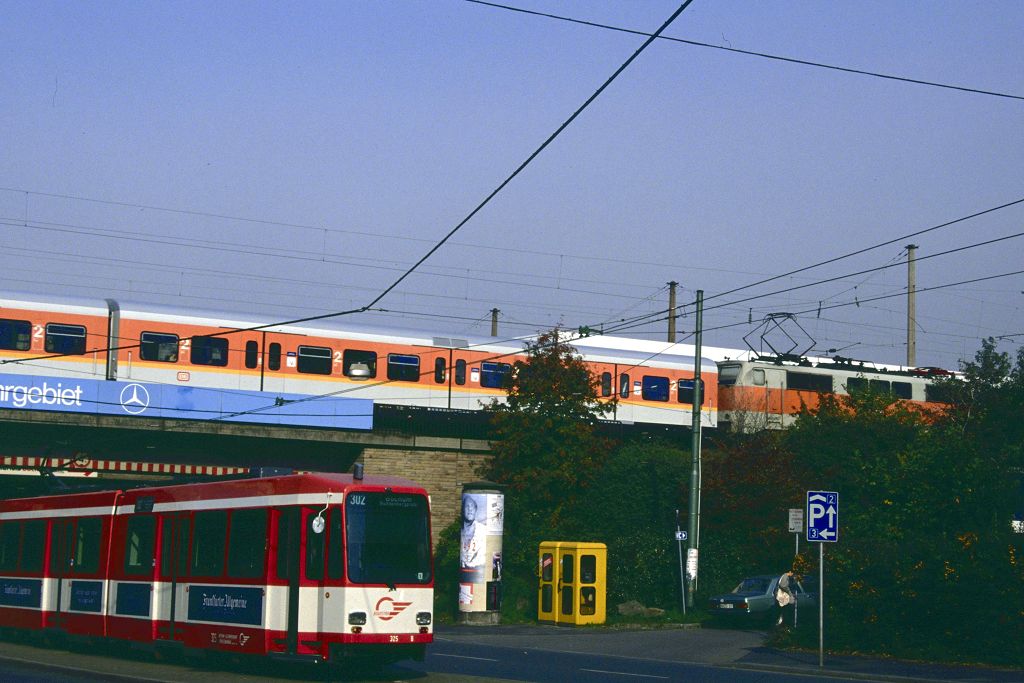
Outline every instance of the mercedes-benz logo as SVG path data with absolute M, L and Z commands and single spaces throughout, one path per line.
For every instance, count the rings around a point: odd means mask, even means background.
M 125 386 L 120 393 L 120 401 L 123 409 L 130 414 L 137 415 L 145 412 L 149 405 L 150 397 L 147 389 L 142 384 L 133 383 Z

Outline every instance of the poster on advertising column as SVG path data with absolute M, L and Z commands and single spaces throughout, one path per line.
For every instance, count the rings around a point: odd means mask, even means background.
M 504 496 L 501 492 L 464 489 L 462 496 L 462 505 L 460 545 L 459 608 L 461 612 L 475 612 L 499 609 L 502 565 L 502 544 L 504 509 Z

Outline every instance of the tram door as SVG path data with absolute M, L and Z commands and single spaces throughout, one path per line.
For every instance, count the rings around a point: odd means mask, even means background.
M 74 531 L 74 519 L 57 519 L 53 521 L 50 539 L 49 560 L 49 575 L 55 579 L 55 601 L 50 626 L 60 628 L 64 628 L 66 616 L 63 601 L 64 595 L 69 588 L 66 584 L 72 559 Z
M 166 515 L 162 518 L 161 553 L 161 573 L 163 590 L 167 592 L 161 596 L 161 601 L 166 600 L 170 611 L 162 612 L 168 615 L 168 626 L 160 628 L 160 637 L 169 641 L 181 639 L 181 628 L 179 624 L 187 618 L 186 604 L 179 597 L 179 583 L 187 574 L 188 569 L 190 518 L 188 513 L 181 512 Z
M 297 653 L 299 618 L 299 592 L 302 518 L 303 509 L 294 507 L 278 509 L 277 526 L 277 552 L 276 561 L 278 578 L 287 580 L 287 588 L 286 651 L 290 654 Z

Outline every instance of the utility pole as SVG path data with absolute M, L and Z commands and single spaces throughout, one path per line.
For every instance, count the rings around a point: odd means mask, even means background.
M 494 307 L 491 311 L 491 337 L 498 337 L 498 314 L 500 310 Z
M 907 311 L 907 365 L 911 367 L 916 366 L 916 265 L 915 260 L 917 245 L 909 244 L 905 246 L 908 253 L 908 288 Z
M 697 290 L 696 297 L 695 358 L 693 403 L 692 408 L 692 464 L 689 499 L 687 571 L 688 585 L 686 602 L 688 607 L 693 607 L 697 576 L 699 541 L 700 480 L 701 412 L 702 401 L 701 368 L 703 290 Z
M 676 288 L 678 283 L 673 280 L 668 283 L 669 289 L 669 296 L 668 336 L 667 341 L 670 343 L 676 343 Z

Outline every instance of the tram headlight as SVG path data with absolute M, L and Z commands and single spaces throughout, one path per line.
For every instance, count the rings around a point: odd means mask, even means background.
M 361 626 L 366 624 L 367 620 L 367 616 L 365 612 L 351 612 L 348 616 L 348 624 L 353 625 Z
M 416 616 L 416 624 L 421 626 L 430 625 L 432 618 L 431 612 L 418 612 Z

